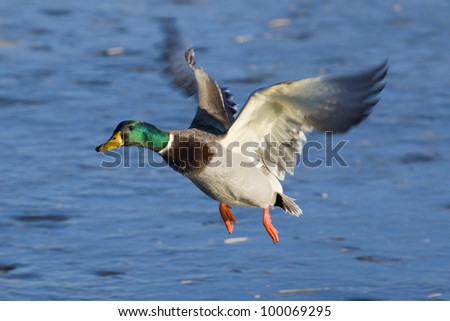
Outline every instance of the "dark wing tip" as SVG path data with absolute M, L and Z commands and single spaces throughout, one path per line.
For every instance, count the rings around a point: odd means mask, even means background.
M 175 18 L 162 18 L 159 19 L 162 32 L 164 36 L 163 40 L 160 44 L 161 53 L 160 54 L 160 60 L 164 63 L 164 67 L 162 70 L 169 78 L 172 85 L 180 89 L 188 96 L 196 95 L 197 89 L 194 76 L 190 67 L 185 62 L 183 58 L 187 59 L 186 55 L 190 49 L 186 50 L 186 49 L 191 47 L 190 41 L 184 36 L 178 27 Z M 192 59 L 193 57 L 193 49 L 192 51 Z
M 374 107 L 379 102 L 379 95 L 386 84 L 386 77 L 388 70 L 388 59 L 387 59 L 377 66 L 354 75 L 335 77 L 329 77 L 324 79 L 334 91 L 327 99 L 323 101 L 317 111 L 307 116 L 308 121 L 317 129 L 323 131 L 332 131 L 336 133 L 342 133 L 347 131 L 360 123 L 370 115 Z
M 388 58 L 386 58 L 381 64 L 373 69 L 373 82 L 374 84 L 378 83 L 378 84 L 382 83 L 384 88 L 384 81 L 388 72 L 389 66 Z

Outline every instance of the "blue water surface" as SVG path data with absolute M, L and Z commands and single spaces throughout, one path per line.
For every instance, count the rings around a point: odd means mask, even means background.
M 272 1 L 141 1 L 63 1 L 1 0 L 0 5 L 0 176 L 0 300 L 448 300 L 450 296 L 450 135 L 447 127 L 450 122 L 450 32 L 449 1 L 310 1 L 306 0 Z M 389 56 L 390 69 L 385 90 L 372 115 L 363 124 L 336 139 L 349 140 L 341 152 L 349 167 L 325 166 L 310 168 L 301 165 L 284 183 L 285 193 L 297 199 L 305 214 L 298 219 L 274 208 L 271 217 L 280 234 L 280 243 L 274 246 L 261 224 L 262 209 L 232 208 L 238 221 L 232 236 L 227 235 L 215 202 L 197 190 L 193 184 L 169 168 L 155 168 L 138 161 L 139 151 L 131 148 L 128 166 L 105 168 L 101 164 L 112 159 L 93 150 L 108 138 L 117 123 L 125 119 L 142 119 L 165 129 L 187 128 L 195 112 L 195 100 L 187 99 L 168 85 L 168 80 L 161 73 L 161 18 L 173 18 L 197 48 L 197 62 L 222 84 L 229 87 L 240 107 L 253 90 L 282 81 L 316 76 L 325 73 L 351 73 L 380 63 Z M 104 50 L 119 47 L 124 52 L 110 56 Z M 324 134 L 312 133 L 307 138 L 323 142 Z M 244 238 L 231 244 L 229 238 Z

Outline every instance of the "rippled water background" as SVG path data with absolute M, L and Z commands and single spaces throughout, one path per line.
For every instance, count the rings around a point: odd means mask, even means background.
M 0 5 L 0 245 L 0 300 L 9 300 L 331 300 L 423 300 L 450 299 L 450 200 L 449 196 L 450 50 L 449 1 L 233 1 L 225 2 L 207 1 L 50 1 L 1 0 Z M 305 214 L 299 220 L 274 209 L 272 217 L 282 242 L 274 246 L 261 225 L 261 210 L 234 207 L 238 223 L 232 237 L 247 238 L 242 242 L 230 244 L 215 202 L 198 191 L 189 181 L 167 168 L 138 168 L 136 149 L 132 151 L 131 166 L 106 169 L 99 166 L 107 157 L 94 151 L 95 146 L 107 139 L 118 122 L 125 119 L 143 119 L 166 129 L 184 128 L 190 123 L 196 103 L 171 88 L 160 72 L 160 18 L 173 17 L 197 48 L 197 61 L 224 85 L 229 86 L 241 107 L 252 90 L 285 80 L 315 76 L 324 72 L 353 72 L 390 58 L 389 81 L 373 114 L 365 123 L 339 138 L 350 140 L 342 152 L 350 167 L 299 168 L 284 184 L 286 193 L 297 199 Z M 120 46 L 124 53 L 108 57 L 104 50 Z M 315 133 L 308 138 L 323 141 L 323 135 Z

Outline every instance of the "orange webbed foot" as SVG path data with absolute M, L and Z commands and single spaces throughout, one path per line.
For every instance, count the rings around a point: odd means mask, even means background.
M 263 224 L 267 232 L 275 244 L 279 243 L 278 232 L 272 224 L 269 211 L 269 208 L 264 208 L 263 217 Z
M 230 209 L 231 209 L 231 205 L 230 207 L 229 205 L 224 203 L 220 203 L 219 206 L 219 210 L 221 214 L 223 220 L 227 229 L 229 234 L 232 234 L 234 226 L 233 225 L 235 222 L 236 224 L 236 219 L 232 213 Z

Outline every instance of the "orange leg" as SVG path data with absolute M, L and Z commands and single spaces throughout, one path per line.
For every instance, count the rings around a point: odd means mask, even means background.
M 267 232 L 272 239 L 275 244 L 279 243 L 278 232 L 272 224 L 269 211 L 269 208 L 264 208 L 263 217 L 263 224 Z
M 219 206 L 219 210 L 221 214 L 222 218 L 229 233 L 230 235 L 233 231 L 233 227 L 234 228 L 233 224 L 236 223 L 236 219 L 230 210 L 231 208 L 232 207 L 227 204 L 223 203 L 220 203 Z

